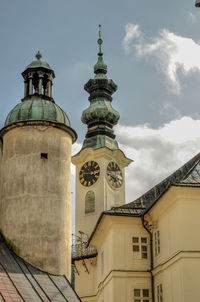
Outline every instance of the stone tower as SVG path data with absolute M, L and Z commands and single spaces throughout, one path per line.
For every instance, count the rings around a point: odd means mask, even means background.
M 66 114 L 54 101 L 52 97 L 52 90 L 53 80 L 55 76 L 54 72 L 47 63 L 41 60 L 39 51 L 34 62 L 28 65 L 22 75 L 24 79 L 24 97 L 7 116 L 4 127 L 0 133 L 2 143 L 1 154 L 1 190 L 0 213 L 0 230 L 10 247 L 20 256 L 35 267 L 53 274 L 65 274 L 70 280 L 71 272 L 71 195 L 70 180 L 71 146 L 76 139 L 76 133 L 70 126 L 69 120 Z
M 91 95 L 89 96 L 90 106 L 82 114 L 82 122 L 88 125 L 88 130 L 82 148 L 79 153 L 72 157 L 72 161 L 76 166 L 76 233 L 78 236 L 80 231 L 90 235 L 101 213 L 106 210 L 123 205 L 125 202 L 125 185 L 124 168 L 130 164 L 131 160 L 127 158 L 118 146 L 112 126 L 116 125 L 119 119 L 119 113 L 111 106 L 112 98 L 112 94 L 117 90 L 117 86 L 112 80 L 107 78 L 107 67 L 103 60 L 103 54 L 101 50 L 102 39 L 101 38 L 101 31 L 99 31 L 99 37 L 98 41 L 99 47 L 98 60 L 94 67 L 95 76 L 86 83 L 84 87 L 86 91 Z

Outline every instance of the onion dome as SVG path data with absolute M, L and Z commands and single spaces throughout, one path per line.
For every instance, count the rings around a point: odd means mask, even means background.
M 55 77 L 54 71 L 51 68 L 47 62 L 41 61 L 41 54 L 38 52 L 36 55 L 36 60 L 29 64 L 26 68 L 22 74 L 24 81 L 24 97 L 10 112 L 7 117 L 4 125 L 3 132 L 8 131 L 9 126 L 15 126 L 39 124 L 41 125 L 51 123 L 51 127 L 52 126 L 68 131 L 71 135 L 74 142 L 77 137 L 76 133 L 70 126 L 70 122 L 68 117 L 64 111 L 56 104 L 52 96 L 52 92 L 53 80 Z
M 34 96 L 30 99 L 20 103 L 15 106 L 10 112 L 7 117 L 5 122 L 5 126 L 7 126 L 17 122 L 26 121 L 48 121 L 56 123 L 60 123 L 66 125 L 66 126 L 70 126 L 70 122 L 67 116 L 63 110 L 56 104 L 54 102 L 50 102 L 47 100 L 41 98 L 36 95 L 37 96 Z
M 88 129 L 85 140 L 83 144 L 83 148 L 90 147 L 94 149 L 100 148 L 106 146 L 112 149 L 118 149 L 118 145 L 115 139 L 115 136 L 113 130 L 113 126 L 117 124 L 120 116 L 118 112 L 114 109 L 111 104 L 112 100 L 112 94 L 117 90 L 117 86 L 112 79 L 107 79 L 107 66 L 103 60 L 103 54 L 101 50 L 101 46 L 103 42 L 101 38 L 101 30 L 99 29 L 99 38 L 98 41 L 99 47 L 98 60 L 94 67 L 94 72 L 95 74 L 94 79 L 90 79 L 85 85 L 84 88 L 90 95 L 89 97 L 90 105 L 87 109 L 83 111 L 81 121 L 88 125 Z M 102 26 L 99 25 L 99 28 Z

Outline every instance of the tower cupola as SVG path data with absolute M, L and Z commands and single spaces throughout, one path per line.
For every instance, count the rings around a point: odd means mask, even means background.
M 24 99 L 35 94 L 42 95 L 43 97 L 52 98 L 52 90 L 53 80 L 55 76 L 54 72 L 49 65 L 49 64 L 41 60 L 42 56 L 39 51 L 38 52 L 35 56 L 37 60 L 32 61 L 26 68 L 22 74 L 24 81 L 25 85 L 24 86 Z
M 4 129 L 7 130 L 8 127 L 20 126 L 22 122 L 27 124 L 50 123 L 54 127 L 63 129 L 70 133 L 74 142 L 77 136 L 75 132 L 71 127 L 69 119 L 67 115 L 55 102 L 52 96 L 52 92 L 53 80 L 55 78 L 55 74 L 47 62 L 41 60 L 42 56 L 39 51 L 36 55 L 36 60 L 32 61 L 25 69 L 22 73 L 24 80 L 24 96 L 21 101 L 10 111 L 7 117 L 4 125 Z
M 106 146 L 111 149 L 118 149 L 118 145 L 115 139 L 115 136 L 113 130 L 113 126 L 116 125 L 120 117 L 118 112 L 111 106 L 112 98 L 112 94 L 117 90 L 117 86 L 112 79 L 107 79 L 107 66 L 103 60 L 103 55 L 102 51 L 101 46 L 103 42 L 101 38 L 101 27 L 99 24 L 99 36 L 98 43 L 99 47 L 98 60 L 94 67 L 94 72 L 95 74 L 94 79 L 91 79 L 85 84 L 84 89 L 90 94 L 89 98 L 90 104 L 89 108 L 83 111 L 81 119 L 83 123 L 87 124 L 88 128 L 85 140 L 83 144 L 83 148 L 90 147 L 96 149 Z

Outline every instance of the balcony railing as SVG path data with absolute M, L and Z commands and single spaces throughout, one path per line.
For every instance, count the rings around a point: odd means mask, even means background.
M 89 246 L 88 247 L 87 242 L 80 242 L 82 243 L 73 244 L 72 247 L 72 261 L 78 260 L 81 259 L 86 259 L 96 257 L 98 253 L 97 254 L 97 250 L 95 246 Z

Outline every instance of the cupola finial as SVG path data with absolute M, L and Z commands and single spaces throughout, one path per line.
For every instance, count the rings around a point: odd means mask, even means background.
M 98 42 L 99 47 L 99 51 L 98 55 L 101 56 L 103 55 L 101 48 L 101 46 L 103 42 L 103 40 L 101 38 L 101 26 L 99 23 L 99 38 L 97 42 Z
M 42 57 L 41 52 L 40 54 L 39 50 L 35 56 L 37 59 L 38 60 L 40 60 Z

